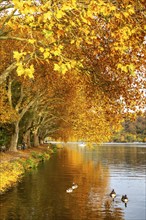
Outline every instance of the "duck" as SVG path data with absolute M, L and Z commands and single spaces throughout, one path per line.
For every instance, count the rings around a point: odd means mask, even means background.
M 110 194 L 110 197 L 113 198 L 113 201 L 116 196 L 116 192 L 113 190 L 115 189 L 113 189 Z
M 65 191 L 68 193 L 72 193 L 73 192 L 73 188 L 69 188 Z
M 74 183 L 73 182 L 72 189 L 77 189 L 78 187 L 78 185 Z
M 128 201 L 128 199 L 127 195 L 122 195 L 122 198 L 121 199 L 123 203 L 124 201 L 125 205 Z

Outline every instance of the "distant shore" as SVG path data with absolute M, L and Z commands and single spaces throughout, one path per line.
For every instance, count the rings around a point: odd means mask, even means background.
M 102 143 L 102 145 L 145 145 L 146 147 L 146 141 L 145 143 L 141 142 L 129 142 L 125 143 L 121 142 L 109 142 L 107 143 Z

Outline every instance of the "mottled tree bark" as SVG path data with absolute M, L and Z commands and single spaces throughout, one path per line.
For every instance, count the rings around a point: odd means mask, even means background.
M 12 151 L 17 151 L 17 146 L 19 134 L 19 122 L 20 121 L 14 123 L 14 132 L 11 137 L 10 147 L 9 150 Z
M 33 134 L 34 140 L 34 147 L 37 147 L 41 144 L 39 142 L 38 129 L 35 129 Z

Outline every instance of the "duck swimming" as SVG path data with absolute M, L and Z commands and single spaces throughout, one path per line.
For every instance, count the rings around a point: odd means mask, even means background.
M 110 197 L 113 198 L 113 201 L 116 196 L 116 192 L 113 190 L 115 189 L 113 189 L 110 194 Z
M 77 189 L 78 187 L 78 185 L 74 183 L 73 182 L 72 189 Z
M 70 188 L 65 191 L 68 193 L 72 193 L 73 192 L 73 188 Z

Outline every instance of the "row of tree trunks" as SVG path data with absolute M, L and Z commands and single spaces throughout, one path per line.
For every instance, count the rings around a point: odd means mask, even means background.
M 16 152 L 17 150 L 19 135 L 19 122 L 20 121 L 14 123 L 14 131 L 11 137 L 11 139 L 9 151 L 13 151 Z M 31 145 L 31 141 L 30 134 L 31 134 L 30 129 L 26 131 L 23 136 L 23 141 L 21 142 L 25 142 L 25 143 L 28 148 L 32 147 Z M 33 147 L 37 147 L 41 144 L 42 144 L 42 140 L 41 142 L 38 135 L 38 128 L 34 130 L 33 135 Z

